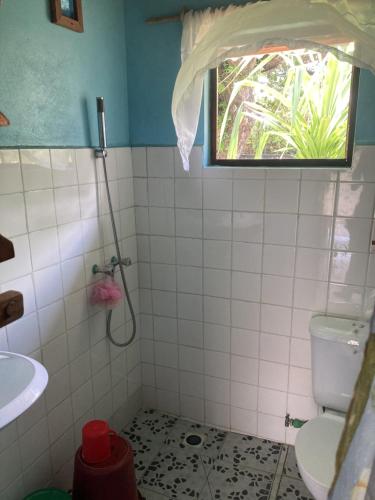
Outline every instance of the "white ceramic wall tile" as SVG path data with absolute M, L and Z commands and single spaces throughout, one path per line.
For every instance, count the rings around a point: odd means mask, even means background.
M 326 215 L 328 216 L 333 214 L 335 195 L 335 190 L 336 186 L 335 183 L 325 182 L 301 181 L 300 209 L 299 207 L 300 213 L 314 215 Z
M 263 214 L 259 213 L 243 212 L 233 212 L 233 240 L 236 241 L 259 243 L 263 242 L 262 241 L 263 235 Z
M 264 241 L 266 243 L 280 245 L 295 245 L 296 241 L 297 225 L 297 216 L 288 214 L 265 214 Z
M 232 210 L 232 181 L 220 179 L 205 179 L 203 182 L 203 209 L 228 210 Z
M 298 209 L 299 187 L 299 182 L 295 180 L 267 180 L 266 185 L 266 196 L 265 209 L 267 212 L 290 213 L 297 213 Z
M 9 194 L 23 191 L 21 171 L 20 165 L 19 152 L 18 150 L 0 150 L 0 195 Z
M 202 208 L 202 182 L 200 179 L 186 178 L 187 179 L 181 178 L 183 179 L 175 179 L 175 201 L 176 207 L 182 208 L 197 209 Z
M 361 183 L 340 183 L 339 190 L 337 212 L 337 216 L 350 217 L 356 217 L 373 218 L 374 212 L 375 184 Z
M 333 248 L 337 250 L 362 252 L 366 253 L 369 251 L 371 234 L 372 221 L 370 219 L 348 218 L 336 218 L 333 239 Z
M 14 424 L 18 430 L 6 444 L 6 457 L 12 468 L 12 474 L 6 469 L 0 454 L 0 497 L 21 498 L 28 492 L 52 484 L 60 484 L 64 470 L 71 470 L 71 460 L 75 447 L 72 440 L 74 423 L 78 436 L 84 421 L 97 416 L 110 419 L 114 411 L 131 414 L 139 408 L 139 392 L 126 401 L 126 380 L 129 379 L 129 395 L 141 388 L 139 342 L 128 350 L 128 359 L 116 349 L 109 351 L 105 333 L 105 313 L 88 306 L 88 286 L 93 282 L 91 272 L 92 264 L 104 264 L 104 258 L 114 255 L 113 245 L 103 248 L 103 241 L 111 243 L 108 215 L 99 218 L 98 192 L 105 194 L 102 183 L 97 191 L 97 176 L 103 182 L 102 164 L 95 162 L 93 150 L 29 150 L 0 152 L 0 232 L 11 238 L 15 248 L 16 258 L 2 264 L 0 283 L 1 293 L 11 289 L 22 291 L 24 298 L 24 316 L 1 331 L 0 347 L 33 356 L 46 366 L 50 377 L 46 394 Z M 137 259 L 134 218 L 134 202 L 131 167 L 131 160 L 126 150 L 109 153 L 108 167 L 115 210 L 115 218 L 122 223 L 119 229 L 121 244 L 136 264 Z M 120 307 L 114 311 L 113 322 L 116 338 L 126 338 L 124 309 Z M 138 283 L 136 265 L 127 272 L 130 289 L 137 295 Z M 108 212 L 107 203 L 102 195 L 101 214 Z M 3 453 L 3 439 L 0 439 L 0 453 Z M 138 311 L 138 298 L 134 297 L 135 307 Z M 25 483 L 25 491 L 16 487 Z M 17 457 L 17 462 L 13 463 L 12 456 Z M 6 480 L 1 475 L 5 470 Z
M 203 215 L 204 225 L 204 238 L 208 239 L 227 240 L 231 240 L 232 228 L 232 216 L 231 212 L 225 211 L 215 211 L 204 211 Z
M 284 306 L 292 306 L 293 283 L 293 279 L 288 277 L 274 276 L 267 275 L 263 275 L 262 288 L 262 302 L 272 304 Z
M 233 184 L 233 209 L 239 211 L 244 211 L 253 212 L 262 211 L 264 206 L 264 181 L 248 180 L 235 180 Z
M 332 229 L 332 225 L 333 221 L 331 217 L 327 217 L 304 215 L 300 215 L 299 220 L 297 243 L 298 246 L 325 249 L 329 249 L 331 245 Z

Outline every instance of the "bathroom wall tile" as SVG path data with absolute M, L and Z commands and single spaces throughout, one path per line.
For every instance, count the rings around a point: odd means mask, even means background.
M 370 219 L 348 218 L 336 218 L 334 231 L 333 244 L 333 248 L 337 250 L 352 251 L 364 252 L 366 253 L 369 251 L 371 234 L 372 221 Z
M 176 369 L 168 368 L 169 367 L 156 366 L 155 371 L 156 369 L 156 380 L 157 388 L 177 392 L 178 390 L 178 373 Z
M 204 369 L 205 375 L 212 377 L 216 377 L 226 379 L 230 379 L 230 355 L 227 353 L 205 350 L 204 353 Z
M 175 232 L 175 220 L 174 211 L 170 208 L 159 208 L 153 207 L 149 214 L 150 220 L 150 230 L 152 234 L 168 236 L 173 236 Z
M 176 257 L 178 265 L 195 266 L 201 267 L 203 263 L 203 243 L 201 239 L 183 238 L 176 238 Z
M 263 210 L 264 204 L 264 181 L 250 180 L 235 180 L 233 184 L 233 209 L 237 211 L 259 212 Z
M 21 235 L 27 233 L 25 210 L 25 204 L 23 194 L 9 194 L 0 196 L 0 223 L 2 234 L 6 235 L 9 238 L 13 236 Z M 11 217 L 8 216 L 11 212 Z
M 33 267 L 34 270 L 38 270 L 51 265 L 58 263 L 60 259 L 59 250 L 57 228 L 53 226 L 53 228 L 46 229 L 34 232 L 29 235 L 31 255 Z
M 230 404 L 230 381 L 224 379 L 205 376 L 204 379 L 205 399 L 214 402 L 224 404 Z
M 203 373 L 203 350 L 196 348 L 183 346 L 179 346 L 179 369 L 199 373 Z
M 155 361 L 156 365 L 164 366 L 172 368 L 178 368 L 178 348 L 176 344 L 160 342 L 155 342 Z
M 40 331 L 40 337 L 43 346 L 56 337 L 65 332 L 66 327 L 65 316 L 65 310 L 64 303 L 61 299 L 39 310 L 38 314 Z
M 260 412 L 265 414 L 278 416 L 281 417 L 285 417 L 287 405 L 287 393 L 265 388 L 259 388 L 259 395 L 258 408 Z
M 18 150 L 2 150 L 0 153 L 0 195 L 9 194 L 23 191 L 23 186 L 21 172 L 19 154 Z
M 257 330 L 259 328 L 260 312 L 260 307 L 258 303 L 245 302 L 237 300 L 231 300 L 231 326 L 243 329 L 253 330 Z
M 233 240 L 237 241 L 259 243 L 261 243 L 263 238 L 263 214 L 259 213 L 245 212 L 233 212 Z
M 350 217 L 360 217 L 369 218 L 373 217 L 374 211 L 375 184 L 371 184 L 345 183 L 341 183 L 339 187 L 339 191 L 337 211 L 337 216 Z
M 178 317 L 181 319 L 196 321 L 202 321 L 203 317 L 203 300 L 202 296 L 198 295 L 186 294 L 182 293 L 178 293 L 177 297 L 178 307 Z
M 176 266 L 174 266 L 163 264 L 152 264 L 151 269 L 152 283 L 152 287 L 155 289 L 169 291 L 176 291 L 177 287 L 176 283 L 177 281 L 176 270 Z
M 230 338 L 231 340 L 230 327 L 216 324 L 208 324 L 206 323 L 204 327 L 204 348 L 209 350 L 226 352 L 230 352 Z
M 308 420 L 314 418 L 318 415 L 317 406 L 313 398 L 294 394 L 289 394 L 287 404 L 287 411 L 292 415 L 298 415 L 298 418 Z
M 247 243 L 237 242 L 233 242 L 232 248 L 233 256 L 232 265 L 232 269 L 237 271 L 254 272 L 261 272 L 262 253 L 262 249 L 261 245 Z
M 294 286 L 294 306 L 298 308 L 309 309 L 315 311 L 325 311 L 327 301 L 328 283 L 319 281 L 307 280 L 296 278 Z
M 61 334 L 43 347 L 42 352 L 43 363 L 50 375 L 54 374 L 64 367 L 68 361 L 68 357 L 67 338 L 66 334 Z
M 147 149 L 147 163 L 148 175 L 151 177 L 173 177 L 174 173 L 174 156 L 172 148 L 162 148 L 152 147 Z
M 316 248 L 327 249 L 331 247 L 332 227 L 333 221 L 331 217 L 325 217 L 305 215 L 300 215 L 299 220 L 297 244 L 298 246 Z
M 56 212 L 57 224 L 63 224 L 79 220 L 80 218 L 80 208 L 78 186 L 72 186 L 70 187 L 55 189 L 54 193 L 55 199 Z
M 294 309 L 293 313 L 292 330 L 292 336 L 300 338 L 309 339 L 310 337 L 309 327 L 311 319 L 316 314 L 311 311 L 307 310 L 299 309 Z
M 203 182 L 203 209 L 226 210 L 232 210 L 232 181 L 221 179 L 205 179 Z
M 170 207 L 174 205 L 174 184 L 173 180 L 169 179 L 156 179 L 150 178 L 148 181 L 148 197 L 149 205 L 155 207 Z
M 262 286 L 262 302 L 270 304 L 282 305 L 283 306 L 292 306 L 293 283 L 293 279 L 292 278 L 277 276 L 263 275 Z
M 175 178 L 182 177 L 184 178 L 189 177 L 201 177 L 203 168 L 203 150 L 202 146 L 194 146 L 192 149 L 189 160 L 190 164 L 190 168 L 189 172 L 184 172 L 182 164 L 181 156 L 177 148 L 173 148 L 174 152 L 175 174 Z
M 256 359 L 243 357 L 244 356 L 231 355 L 231 372 L 230 377 L 232 381 L 242 382 L 246 384 L 257 385 L 258 383 L 259 362 Z
M 171 292 L 157 291 L 153 291 L 152 294 L 153 308 L 154 314 L 165 316 L 176 317 L 177 313 L 176 299 L 176 295 Z
M 354 285 L 363 285 L 365 284 L 367 268 L 368 256 L 364 254 L 345 252 L 334 252 L 332 256 L 332 261 L 331 274 L 330 278 L 332 282 L 342 283 Z
M 267 361 L 271 361 L 275 362 L 289 364 L 289 338 L 279 335 L 274 335 L 263 333 L 261 333 L 260 338 L 260 358 Z
M 264 245 L 263 250 L 263 272 L 266 274 L 278 275 L 283 276 L 293 276 L 294 271 L 295 259 L 295 248 L 291 247 L 272 245 Z
M 258 388 L 255 386 L 238 382 L 231 382 L 231 405 L 236 407 L 255 411 L 257 408 Z
M 34 273 L 34 280 L 36 299 L 38 307 L 41 308 L 58 300 L 63 296 L 63 292 L 61 274 L 61 270 L 59 265 L 54 265 Z
M 350 169 L 346 169 L 342 172 L 340 172 L 340 180 L 343 182 L 349 181 L 364 182 L 375 182 L 375 176 L 373 166 L 373 146 L 358 146 L 354 148 L 352 166 Z
M 229 298 L 231 295 L 231 291 L 230 278 L 231 280 L 230 272 L 225 270 L 211 269 L 204 269 L 204 294 L 219 297 Z
M 328 280 L 328 275 L 330 252 L 325 250 L 304 248 L 298 248 L 296 262 L 296 272 L 295 270 L 296 277 L 326 281 Z
M 259 366 L 259 384 L 261 387 L 283 391 L 287 391 L 288 385 L 288 365 L 280 364 L 272 362 L 264 361 L 260 361 Z
M 69 367 L 65 365 L 65 367 L 49 378 L 48 385 L 46 391 L 46 403 L 47 411 L 50 411 L 69 396 L 71 388 L 71 380 L 75 381 L 75 379 L 71 379 L 69 375 Z M 82 359 L 82 365 L 80 365 L 80 369 L 83 369 L 85 365 L 84 361 Z M 89 378 L 91 373 L 90 372 L 87 378 Z M 88 352 L 87 357 L 89 361 Z
M 285 428 L 284 424 L 285 418 L 276 416 L 263 414 L 259 413 L 258 416 L 258 432 L 257 432 L 260 437 L 264 437 L 266 436 L 270 439 L 279 442 L 285 442 Z
M 306 396 L 312 396 L 312 375 L 311 370 L 303 368 L 290 366 L 289 371 L 289 393 Z
M 230 325 L 230 301 L 226 299 L 207 296 L 204 296 L 204 314 L 205 322 L 211 323 L 215 323 L 223 325 Z
M 346 316 L 352 316 L 357 317 L 360 315 L 363 295 L 363 288 L 358 286 L 354 286 L 343 284 L 330 284 L 329 288 L 328 303 L 328 313 Z
M 231 353 L 233 354 L 245 356 L 247 357 L 258 358 L 259 354 L 259 333 L 254 331 L 245 330 L 236 328 L 232 328 L 231 333 L 230 346 L 231 344 Z
M 300 208 L 300 212 L 304 214 L 317 215 L 326 215 L 328 216 L 333 214 L 335 195 L 335 183 L 331 182 L 308 181 L 306 180 L 301 182 Z
M 175 241 L 173 238 L 152 236 L 150 239 L 151 251 L 151 258 L 152 262 L 159 263 L 170 264 L 174 264 L 176 259 L 175 252 Z
M 202 182 L 200 179 L 188 178 L 175 179 L 175 200 L 176 207 L 182 208 L 195 209 L 202 209 Z
M 198 321 L 184 320 L 178 320 L 178 337 L 180 345 L 185 345 L 189 346 L 203 348 L 203 323 Z
M 253 435 L 257 434 L 257 413 L 253 411 L 248 410 L 241 408 L 231 407 L 230 409 L 231 427 L 233 431 Z
M 52 188 L 52 172 L 51 168 L 50 151 L 47 149 L 33 150 L 26 149 L 28 150 L 21 150 L 20 154 L 23 182 L 25 191 L 44 189 Z
M 262 304 L 261 309 L 261 329 L 265 332 L 278 334 L 286 336 L 290 334 L 291 322 L 292 311 L 290 308 L 273 305 Z
M 201 268 L 185 266 L 177 266 L 177 288 L 179 292 L 189 293 L 196 294 L 202 294 L 202 270 Z
M 180 390 L 182 394 L 204 398 L 204 376 L 199 373 L 194 373 L 190 371 L 188 372 L 184 371 L 180 371 Z
M 210 401 L 205 401 L 205 420 L 207 425 L 216 426 L 220 428 L 229 428 L 230 422 L 230 406 L 217 403 Z
M 202 238 L 203 225 L 202 210 L 180 209 L 175 209 L 176 225 L 176 236 L 188 237 L 197 238 Z
M 300 367 L 305 368 L 311 368 L 311 345 L 309 341 L 303 339 L 291 338 L 290 355 L 290 359 L 291 365 Z
M 219 211 L 215 211 L 204 211 L 203 215 L 204 225 L 204 238 L 208 239 L 227 240 L 231 240 L 232 228 L 232 216 L 231 212 Z
M 8 261 L 2 263 L 1 275 L 2 281 L 6 282 L 17 278 L 25 275 L 31 272 L 31 259 L 30 255 L 29 238 L 25 235 L 16 237 L 12 237 L 11 240 L 14 246 L 15 258 Z
M 7 326 L 7 335 L 9 348 L 11 351 L 26 355 L 28 355 L 40 348 L 39 328 L 36 314 L 34 312 L 33 314 L 26 316 Z M 28 335 L 24 335 L 26 331 Z
M 296 241 L 297 225 L 297 215 L 279 214 L 265 214 L 264 242 L 269 244 L 286 245 L 295 245 Z
M 230 269 L 231 267 L 232 243 L 228 241 L 208 240 L 203 240 L 204 264 L 205 267 L 209 267 L 223 269 Z
M 266 185 L 266 196 L 265 209 L 267 212 L 290 213 L 296 213 L 298 209 L 299 186 L 299 182 L 294 180 L 267 180 Z
M 248 301 L 259 302 L 260 298 L 261 284 L 261 275 L 251 273 L 247 273 L 232 271 L 232 298 L 242 300 Z
M 53 191 L 51 190 L 40 190 L 38 191 L 31 191 L 26 193 L 25 197 L 28 225 L 29 231 L 33 231 L 56 225 L 56 220 Z
M 59 187 L 68 186 L 74 185 L 78 183 L 75 155 L 75 151 L 68 149 L 52 149 L 51 152 L 52 174 L 53 178 L 53 184 L 55 188 Z
M 76 156 L 76 161 L 77 175 L 79 184 L 91 184 L 96 182 L 96 167 L 95 154 L 92 149 L 87 149 L 83 148 L 75 150 Z

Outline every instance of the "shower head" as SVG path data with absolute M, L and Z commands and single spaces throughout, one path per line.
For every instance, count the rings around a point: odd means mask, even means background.
M 98 125 L 99 135 L 99 148 L 102 152 L 103 151 L 107 148 L 106 132 L 105 114 L 104 109 L 104 98 L 102 97 L 98 97 L 96 98 L 97 104 Z

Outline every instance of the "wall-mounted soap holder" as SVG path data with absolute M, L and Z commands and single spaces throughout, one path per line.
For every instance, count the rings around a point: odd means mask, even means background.
M 0 294 L 0 328 L 1 328 L 9 324 L 23 316 L 24 312 L 23 297 L 21 293 L 16 291 L 11 290 Z M 0 234 L 0 263 L 11 259 L 15 257 L 14 247 L 11 241 Z

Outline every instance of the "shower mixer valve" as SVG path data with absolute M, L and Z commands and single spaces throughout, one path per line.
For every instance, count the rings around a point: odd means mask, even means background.
M 111 259 L 110 263 L 103 266 L 100 266 L 96 264 L 92 266 L 92 272 L 94 275 L 100 273 L 108 275 L 113 277 L 116 269 L 116 267 L 120 265 L 120 263 L 117 258 L 118 257 L 113 256 Z M 122 259 L 121 264 L 126 267 L 132 266 L 132 262 L 130 257 L 126 257 Z

